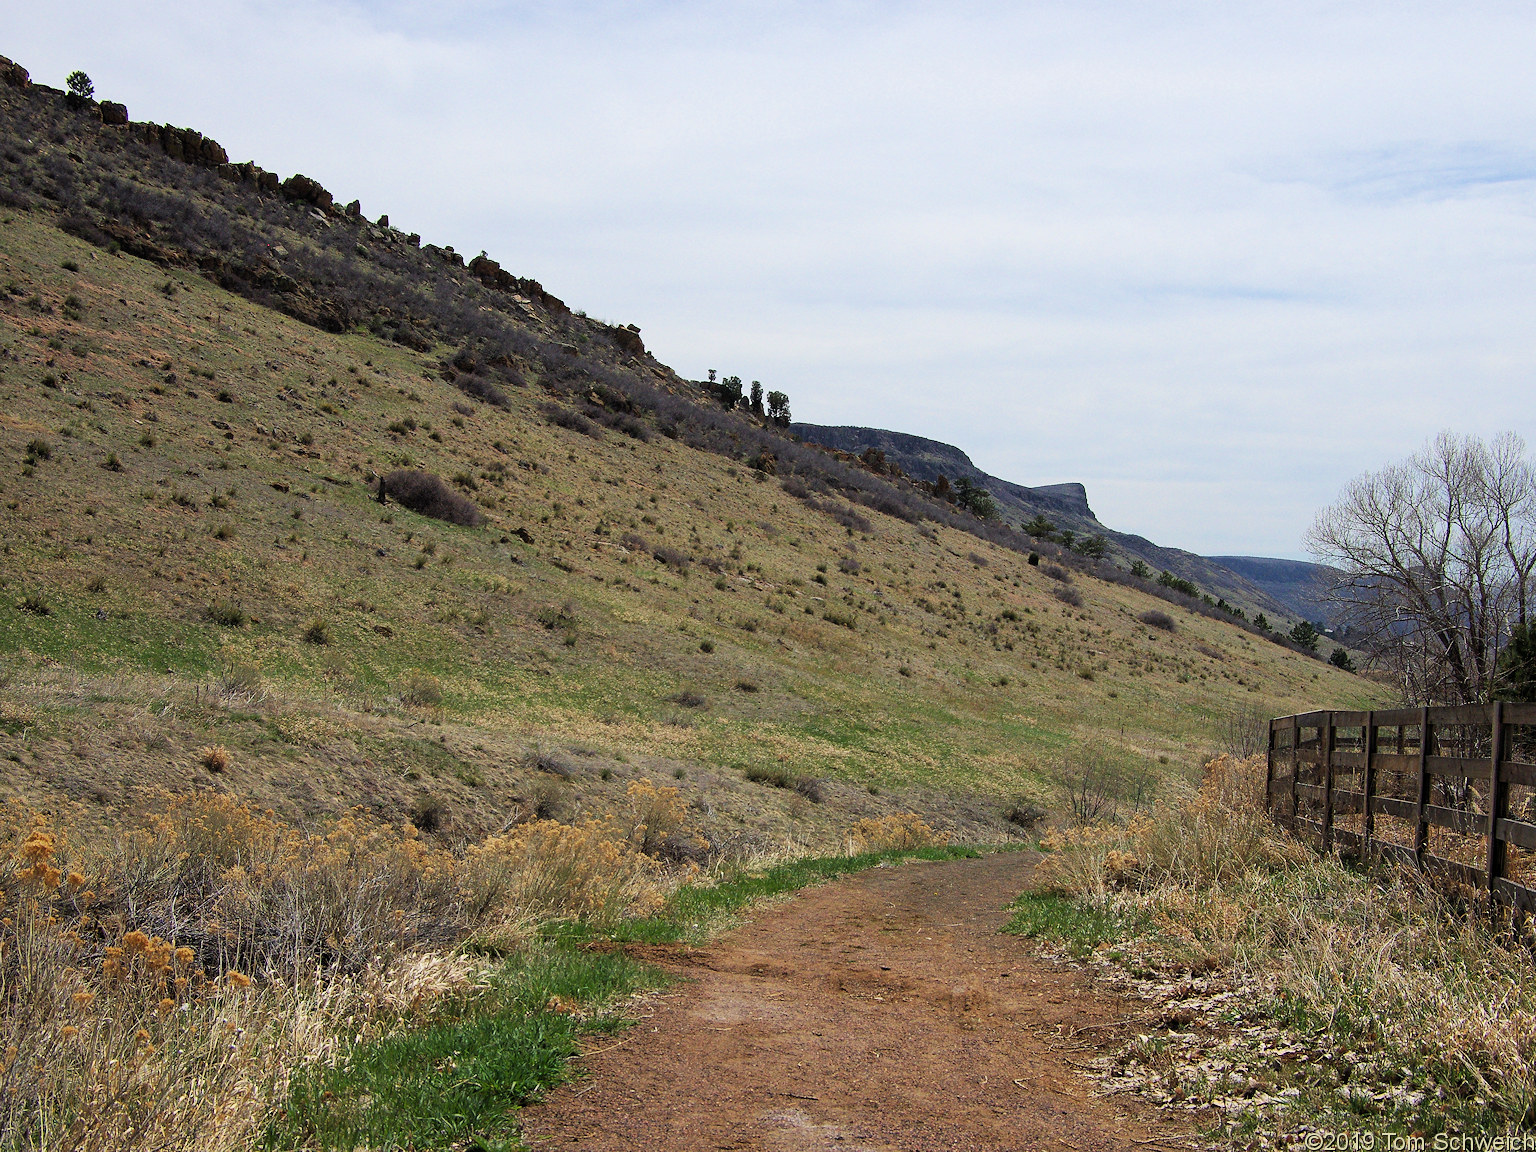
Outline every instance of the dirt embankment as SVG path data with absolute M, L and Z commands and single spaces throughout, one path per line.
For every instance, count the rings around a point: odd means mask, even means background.
M 1122 1032 L 1137 1006 L 1094 990 L 1082 973 L 1056 972 L 1033 958 L 1026 942 L 999 934 L 1005 906 L 1025 884 L 1033 859 L 1022 852 L 968 860 L 881 868 L 801 894 L 703 949 L 646 953 L 681 978 L 672 991 L 650 1003 L 639 1026 L 620 1042 L 598 1041 L 584 1063 L 589 1073 L 525 1112 L 525 1138 L 533 1148 L 709 1150 L 860 1150 L 864 1152 L 1065 1149 L 1071 1152 L 1187 1146 L 1194 1135 L 1186 1122 L 1123 1101 L 1097 1097 L 1071 1064 Z

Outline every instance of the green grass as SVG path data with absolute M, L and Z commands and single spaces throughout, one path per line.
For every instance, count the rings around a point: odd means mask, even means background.
M 1012 906 L 1014 913 L 1002 931 L 1028 938 L 1040 938 L 1063 944 L 1074 959 L 1084 959 L 1103 944 L 1125 940 L 1143 928 L 1143 919 L 1133 914 L 1109 909 L 1099 909 L 1070 898 L 1056 895 L 1025 893 Z
M 475 997 L 451 1002 L 423 1024 L 354 1047 L 340 1062 L 295 1078 L 284 1112 L 266 1131 L 267 1148 L 375 1149 L 444 1148 L 466 1144 L 488 1150 L 517 1148 L 518 1110 L 523 1104 L 569 1077 L 580 1037 L 596 1032 L 613 1033 L 626 1023 L 610 1006 L 633 993 L 665 983 L 660 973 L 617 952 L 589 951 L 564 942 L 539 940 L 503 963 L 489 989 Z M 581 1018 L 547 1009 L 553 997 L 582 1008 Z

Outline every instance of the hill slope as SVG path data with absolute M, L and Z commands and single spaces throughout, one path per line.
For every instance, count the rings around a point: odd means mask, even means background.
M 912 808 L 967 836 L 1004 835 L 1003 813 L 1021 794 L 1052 801 L 1062 775 L 1102 759 L 1127 797 L 1160 773 L 1189 769 L 1236 711 L 1369 702 L 1372 686 L 1212 618 L 1179 612 L 1175 633 L 1144 626 L 1137 617 L 1168 605 L 1135 588 L 1029 565 L 1009 541 L 717 405 L 644 351 L 635 333 L 587 320 L 536 286 L 480 262 L 476 270 L 289 181 L 287 194 L 248 168 L 177 160 L 144 126 L 109 126 L 45 89 L 0 86 L 0 505 L 6 563 L 0 578 L 0 742 L 12 763 L 3 790 L 45 805 L 74 800 L 110 813 L 158 788 L 227 790 L 300 820 L 360 804 L 452 838 L 474 838 L 536 813 L 572 819 L 613 809 L 641 777 L 681 787 L 712 840 L 833 842 L 853 817 Z M 484 519 L 475 527 L 447 523 L 379 499 L 377 477 L 402 469 L 437 475 Z

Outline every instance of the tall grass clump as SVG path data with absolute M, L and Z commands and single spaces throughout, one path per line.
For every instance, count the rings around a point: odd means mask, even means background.
M 1217 1103 L 1249 1124 L 1360 1122 L 1362 1116 L 1403 1131 L 1484 1130 L 1529 1122 L 1536 1113 L 1536 970 L 1530 945 L 1507 925 L 1495 929 L 1484 904 L 1436 889 L 1412 872 L 1360 870 L 1319 854 L 1272 825 L 1264 809 L 1265 758 L 1222 756 L 1208 765 L 1200 790 L 1180 804 L 1163 805 L 1125 825 L 1100 825 L 1047 835 L 1034 889 L 1021 899 L 1013 930 L 1070 941 L 1091 925 L 1100 956 L 1131 956 L 1136 965 L 1171 974 L 1217 971 L 1240 993 L 1246 1024 L 1283 1032 L 1288 1039 L 1249 1051 L 1223 1051 L 1229 1066 L 1245 1066 L 1266 1099 L 1261 1106 L 1219 1100 L 1221 1089 L 1162 1057 L 1161 1086 L 1166 1098 Z

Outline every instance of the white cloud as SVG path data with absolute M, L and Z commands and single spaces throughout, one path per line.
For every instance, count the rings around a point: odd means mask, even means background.
M 431 239 L 491 254 L 593 314 L 639 323 L 656 354 L 692 376 L 712 366 L 789 391 L 800 419 L 882 425 L 953 441 L 991 472 L 1026 484 L 1081 479 L 1106 523 L 1200 551 L 1295 554 L 1310 514 L 1356 472 L 1405 454 L 1442 425 L 1483 434 L 1510 427 L 1536 441 L 1530 403 L 1536 226 L 1533 222 L 1536 14 L 1503 4 L 740 4 L 171 4 L 0 3 L 9 52 L 51 83 L 80 66 L 136 116 L 193 125 L 270 168 L 303 171 Z

